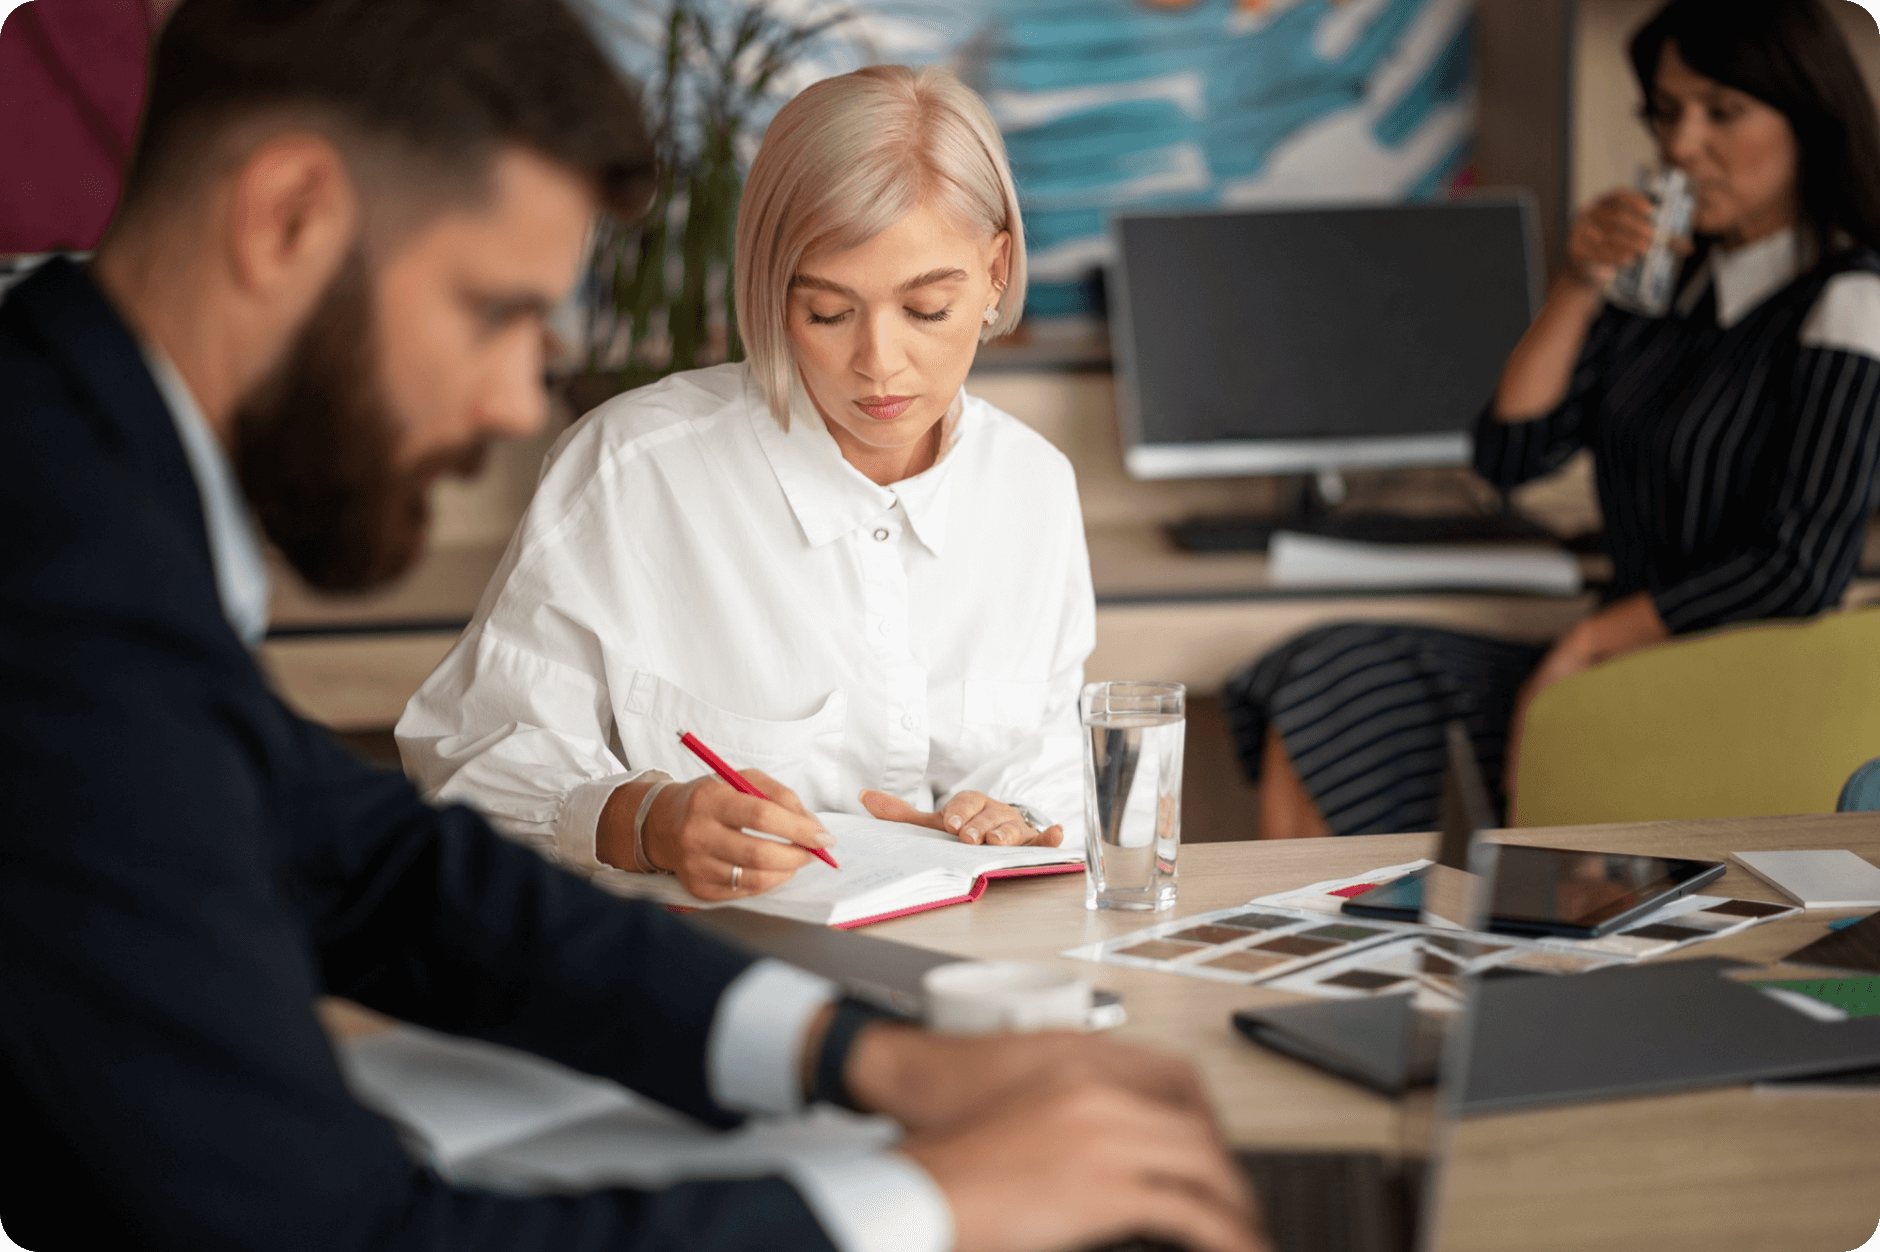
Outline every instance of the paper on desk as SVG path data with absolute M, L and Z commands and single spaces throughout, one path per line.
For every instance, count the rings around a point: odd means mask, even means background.
M 338 1044 L 341 1070 L 356 1099 L 401 1127 L 412 1150 L 454 1181 L 523 1192 L 584 1190 L 604 1186 L 657 1187 L 688 1179 L 752 1177 L 788 1171 L 797 1161 L 874 1151 L 899 1139 L 896 1124 L 821 1106 L 797 1117 L 753 1120 L 735 1131 L 718 1132 L 615 1084 L 509 1048 L 404 1026 Z
M 1269 547 L 1269 581 L 1276 586 L 1499 590 L 1570 596 L 1583 589 L 1579 562 L 1573 555 L 1546 545 L 1518 544 L 1418 545 L 1370 544 L 1281 531 L 1274 534 Z
M 1429 864 L 1421 859 L 1263 896 L 1244 905 L 1169 921 L 1062 952 L 1067 957 L 1215 980 L 1254 984 L 1330 998 L 1352 998 L 1414 990 L 1420 1007 L 1443 1009 L 1460 1005 L 1455 979 L 1497 968 L 1540 974 L 1570 974 L 1653 956 L 1798 912 L 1795 907 L 1696 895 L 1671 901 L 1613 934 L 1588 940 L 1554 936 L 1519 937 L 1439 931 L 1418 924 L 1342 914 L 1344 900 Z

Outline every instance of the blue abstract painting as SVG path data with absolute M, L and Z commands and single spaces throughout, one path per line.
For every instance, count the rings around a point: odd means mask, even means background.
M 1474 127 L 1474 30 L 1471 0 L 916 0 L 857 0 L 842 6 L 855 16 L 791 72 L 795 87 L 872 60 L 949 63 L 987 97 L 1006 137 L 1026 217 L 1033 278 L 1028 313 L 1047 317 L 1090 313 L 1098 296 L 1093 278 L 1110 254 L 1108 218 L 1119 210 L 1175 210 L 1264 204 L 1410 200 L 1440 196 L 1466 174 Z M 775 12 L 802 21 L 830 11 L 829 0 L 773 0 Z M 657 31 L 657 6 L 647 3 L 648 32 Z

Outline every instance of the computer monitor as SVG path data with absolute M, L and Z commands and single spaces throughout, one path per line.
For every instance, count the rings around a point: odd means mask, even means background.
M 1541 287 L 1531 196 L 1496 193 L 1454 202 L 1121 215 L 1112 221 L 1117 245 L 1110 279 L 1112 335 L 1127 468 L 1137 478 L 1316 473 L 1352 468 L 1468 463 L 1470 425 L 1493 392 L 1503 364 L 1537 310 Z

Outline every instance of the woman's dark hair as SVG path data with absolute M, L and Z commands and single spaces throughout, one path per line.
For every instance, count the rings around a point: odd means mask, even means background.
M 1637 33 L 1630 46 L 1631 64 L 1649 107 L 1662 50 L 1674 43 L 1681 60 L 1700 75 L 1752 96 L 1786 115 L 1799 148 L 1799 187 L 1803 224 L 1825 253 L 1840 232 L 1869 247 L 1880 248 L 1880 129 L 1872 96 L 1832 15 L 1819 0 L 1673 0 Z

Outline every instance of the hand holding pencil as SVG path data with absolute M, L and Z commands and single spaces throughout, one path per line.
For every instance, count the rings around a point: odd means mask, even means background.
M 744 898 L 770 890 L 789 880 L 813 855 L 828 858 L 824 850 L 834 842 L 789 787 L 757 770 L 735 771 L 720 758 L 711 774 L 665 787 L 655 798 L 644 820 L 644 847 L 648 859 L 656 868 L 673 872 L 689 893 L 700 899 L 715 902 Z M 631 857 L 614 863 L 631 866 Z

